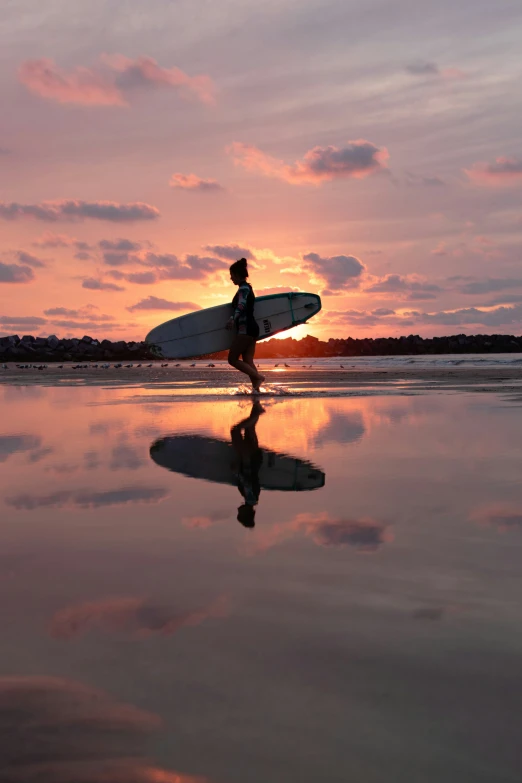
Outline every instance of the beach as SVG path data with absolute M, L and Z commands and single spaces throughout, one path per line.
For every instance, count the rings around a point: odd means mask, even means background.
M 264 392 L 271 395 L 288 394 L 311 396 L 315 394 L 338 395 L 358 393 L 395 394 L 419 393 L 429 391 L 467 391 L 510 394 L 515 396 L 522 392 L 522 361 L 515 355 L 501 355 L 501 357 L 378 357 L 366 360 L 339 357 L 334 360 L 298 359 L 265 360 L 258 365 L 266 377 Z M 111 387 L 135 385 L 150 388 L 158 386 L 173 393 L 195 396 L 213 394 L 219 397 L 249 390 L 242 376 L 225 362 L 201 360 L 180 362 L 166 361 L 140 364 L 112 363 L 105 369 L 102 364 L 86 363 L 81 364 L 67 363 L 60 368 L 57 364 L 27 366 L 27 369 L 20 369 L 13 363 L 8 363 L 5 370 L 0 369 L 0 384 L 27 384 L 71 386 L 81 385 Z

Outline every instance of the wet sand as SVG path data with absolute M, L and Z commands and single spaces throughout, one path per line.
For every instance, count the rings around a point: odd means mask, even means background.
M 443 390 L 518 393 L 522 392 L 522 369 L 510 367 L 502 368 L 453 367 L 449 368 L 401 367 L 385 370 L 352 368 L 338 369 L 321 367 L 295 368 L 283 368 L 268 363 L 259 365 L 266 378 L 266 384 L 274 391 L 277 387 L 311 394 L 315 391 L 325 393 L 329 390 L 336 393 L 347 392 L 371 388 L 387 393 L 393 392 L 400 393 Z M 246 380 L 236 371 L 223 364 L 210 367 L 196 362 L 195 368 L 185 364 L 178 368 L 171 364 L 167 367 L 156 364 L 152 367 L 95 368 L 91 365 L 74 370 L 72 365 L 64 365 L 63 370 L 51 364 L 44 369 L 19 369 L 12 363 L 7 365 L 7 369 L 0 369 L 0 383 L 16 385 L 39 384 L 49 386 L 87 385 L 108 387 L 113 386 L 157 385 L 180 388 L 201 387 L 232 391 Z

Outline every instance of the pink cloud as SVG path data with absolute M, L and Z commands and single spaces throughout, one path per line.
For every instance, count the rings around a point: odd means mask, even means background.
M 436 63 L 427 61 L 417 61 L 406 66 L 406 71 L 411 75 L 423 77 L 440 77 L 449 80 L 458 80 L 467 78 L 467 75 L 461 70 L 457 68 L 449 68 L 441 69 Z
M 65 248 L 74 245 L 75 239 L 67 235 L 62 235 L 47 231 L 39 238 L 32 243 L 34 247 L 47 248 Z
M 183 301 L 175 302 L 154 296 L 149 296 L 126 308 L 129 312 L 142 311 L 155 311 L 159 310 L 180 311 L 192 311 L 201 309 L 200 305 L 190 302 Z
M 25 204 L 0 202 L 0 218 L 7 220 L 15 220 L 25 218 L 46 222 L 69 221 L 82 221 L 86 219 L 130 223 L 138 221 L 156 220 L 160 214 L 158 209 L 151 205 L 141 202 L 120 203 L 108 201 L 87 202 L 82 200 L 62 199 L 53 201 L 46 201 L 34 204 Z
M 207 529 L 211 527 L 215 524 L 215 520 L 208 516 L 194 516 L 192 517 L 186 517 L 182 518 L 182 523 L 185 527 L 203 529 Z
M 31 254 L 25 251 L 14 251 L 14 255 L 18 263 L 26 265 L 35 268 L 45 268 L 47 265 L 47 260 L 42 259 Z
M 39 495 L 28 492 L 5 498 L 6 505 L 19 511 L 21 510 L 30 511 L 42 508 L 74 508 L 93 509 L 117 505 L 123 505 L 135 503 L 159 503 L 168 496 L 168 492 L 162 488 L 134 485 L 111 490 L 97 491 L 88 489 L 72 491 L 66 490 L 60 490 L 47 495 Z M 71 326 L 79 326 L 76 322 Z
M 61 69 L 51 59 L 28 60 L 20 66 L 19 73 L 20 81 L 32 92 L 46 99 L 61 103 L 69 103 L 93 106 L 123 106 L 127 105 L 122 93 L 115 84 L 111 83 L 107 76 L 92 69 L 77 67 L 69 73 Z
M 388 274 L 384 278 L 378 279 L 365 289 L 365 292 L 389 295 L 410 301 L 418 301 L 435 299 L 442 291 L 441 287 L 435 284 L 429 282 L 415 275 L 409 275 L 403 276 L 396 274 Z
M 517 157 L 499 157 L 492 163 L 477 163 L 470 169 L 465 171 L 468 177 L 476 184 L 489 185 L 510 185 L 522 182 L 522 159 Z
M 233 158 L 235 163 L 249 171 L 258 172 L 264 175 L 282 180 L 291 184 L 318 184 L 336 179 L 361 179 L 377 172 L 385 170 L 389 154 L 385 147 L 381 149 L 366 140 L 349 141 L 344 147 L 338 148 L 331 145 L 327 147 L 317 146 L 307 152 L 302 160 L 289 164 L 268 155 L 252 145 L 235 142 L 226 149 Z
M 393 537 L 388 525 L 369 518 L 358 519 L 354 520 L 330 518 L 327 513 L 317 514 L 302 513 L 295 518 L 294 524 L 308 536 L 312 538 L 317 545 L 324 546 L 344 546 L 349 545 L 363 553 L 372 553 L 376 551 L 385 543 L 392 541 Z
M 63 783 L 71 781 L 78 783 L 205 783 L 205 779 L 156 766 L 147 756 L 147 739 L 161 730 L 162 722 L 158 716 L 128 703 L 118 701 L 105 692 L 78 682 L 55 677 L 15 676 L 0 678 L 0 756 L 2 760 L 1 780 L 34 783 L 37 779 L 49 783 Z
M 188 174 L 176 173 L 173 174 L 169 183 L 171 187 L 192 191 L 201 191 L 206 192 L 223 190 L 222 186 L 215 180 L 211 179 L 203 179 L 194 174 Z
M 160 254 L 149 252 L 134 256 L 131 261 L 149 269 L 145 271 L 128 272 L 117 269 L 112 269 L 106 274 L 115 280 L 144 285 L 154 284 L 160 280 L 202 280 L 225 268 L 226 264 L 219 259 L 212 257 L 199 256 L 191 254 L 185 256 L 183 261 L 173 254 L 167 253 Z
M 100 66 L 92 68 L 78 66 L 69 71 L 59 68 L 54 61 L 45 58 L 26 61 L 19 68 L 19 79 L 30 91 L 45 99 L 65 104 L 74 104 L 86 106 L 112 106 L 123 107 L 129 104 L 130 93 L 139 89 L 154 87 L 175 88 L 185 97 L 195 97 L 202 102 L 214 103 L 214 89 L 212 81 L 207 75 L 190 76 L 177 67 L 164 68 L 151 58 L 143 56 L 133 60 L 122 55 L 102 55 Z
M 102 56 L 102 62 L 119 74 L 118 83 L 123 90 L 149 86 L 177 88 L 189 95 L 195 96 L 204 103 L 215 103 L 214 86 L 210 77 L 206 75 L 191 77 L 177 67 L 167 68 L 161 67 L 153 58 L 142 56 L 134 60 L 118 54 L 116 55 L 106 55 Z
M 150 285 L 156 283 L 158 279 L 157 275 L 155 271 L 148 271 L 128 273 L 121 272 L 117 270 L 111 270 L 108 274 L 115 279 L 122 280 L 132 283 L 142 285 Z
M 240 246 L 236 244 L 232 244 L 230 245 L 207 245 L 203 248 L 215 255 L 219 258 L 234 261 L 242 257 L 243 257 L 250 261 L 256 260 L 252 251 L 248 248 Z
M 430 251 L 432 255 L 440 256 L 444 256 L 448 255 L 447 243 L 444 241 L 440 241 L 435 248 L 434 248 Z
M 506 503 L 499 503 L 475 510 L 471 515 L 471 520 L 479 524 L 494 528 L 503 533 L 511 531 L 515 531 L 522 532 L 522 507 Z
M 292 292 L 299 293 L 302 289 L 295 287 L 285 286 L 274 286 L 260 289 L 256 289 L 256 294 L 259 296 L 263 296 L 282 293 Z
M 468 78 L 468 76 L 465 72 L 460 69 L 456 68 L 448 68 L 441 70 L 440 74 L 444 79 L 451 80 L 460 80 Z
M 360 260 L 354 256 L 341 255 L 330 257 L 322 257 L 318 254 L 312 252 L 303 256 L 304 265 L 300 272 L 305 271 L 324 281 L 325 288 L 321 291 L 323 295 L 333 295 L 338 292 L 358 288 L 366 269 Z M 289 270 L 282 270 L 282 273 L 288 273 Z
M 93 277 L 83 278 L 82 287 L 90 290 L 111 291 L 124 291 L 125 288 L 114 283 L 107 282 Z
M 251 554 L 267 550 L 298 534 L 302 534 L 311 539 L 316 545 L 326 547 L 338 547 L 351 546 L 361 553 L 370 554 L 375 552 L 384 544 L 393 541 L 393 535 L 388 524 L 368 518 L 354 519 L 345 519 L 332 517 L 326 512 L 320 513 L 304 513 L 296 515 L 290 522 L 275 525 L 259 531 L 259 535 L 247 545 L 247 552 Z
M 145 637 L 153 635 L 170 636 L 182 628 L 198 626 L 209 619 L 225 617 L 228 613 L 228 600 L 222 596 L 200 609 L 190 611 L 176 612 L 169 608 L 164 608 L 140 598 L 110 598 L 95 602 L 89 602 L 68 607 L 55 614 L 50 625 L 50 633 L 53 638 L 70 639 L 82 635 L 89 631 L 99 629 L 110 632 L 127 633 L 139 637 Z
M 218 522 L 221 522 L 230 519 L 230 512 L 226 510 L 217 510 L 212 512 L 207 516 L 203 516 L 183 517 L 181 521 L 184 526 L 192 528 L 206 529 L 214 525 Z
M 16 264 L 6 264 L 0 261 L 0 283 L 14 283 L 20 284 L 29 283 L 34 280 L 34 272 L 29 266 Z

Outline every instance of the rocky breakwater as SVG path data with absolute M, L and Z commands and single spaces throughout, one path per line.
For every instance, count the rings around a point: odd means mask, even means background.
M 134 342 L 99 340 L 86 336 L 79 338 L 60 339 L 54 335 L 47 337 L 35 337 L 27 334 L 21 338 L 17 335 L 5 337 L 0 337 L 0 362 L 59 362 L 98 361 L 105 360 L 109 361 L 144 360 L 157 358 L 153 353 L 151 346 L 141 342 Z

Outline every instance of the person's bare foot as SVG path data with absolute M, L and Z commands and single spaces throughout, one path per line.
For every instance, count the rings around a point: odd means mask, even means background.
M 265 380 L 265 376 L 261 375 L 259 375 L 258 379 L 254 380 L 252 380 L 252 385 L 255 392 L 259 392 L 260 390 L 261 385 L 263 384 Z

